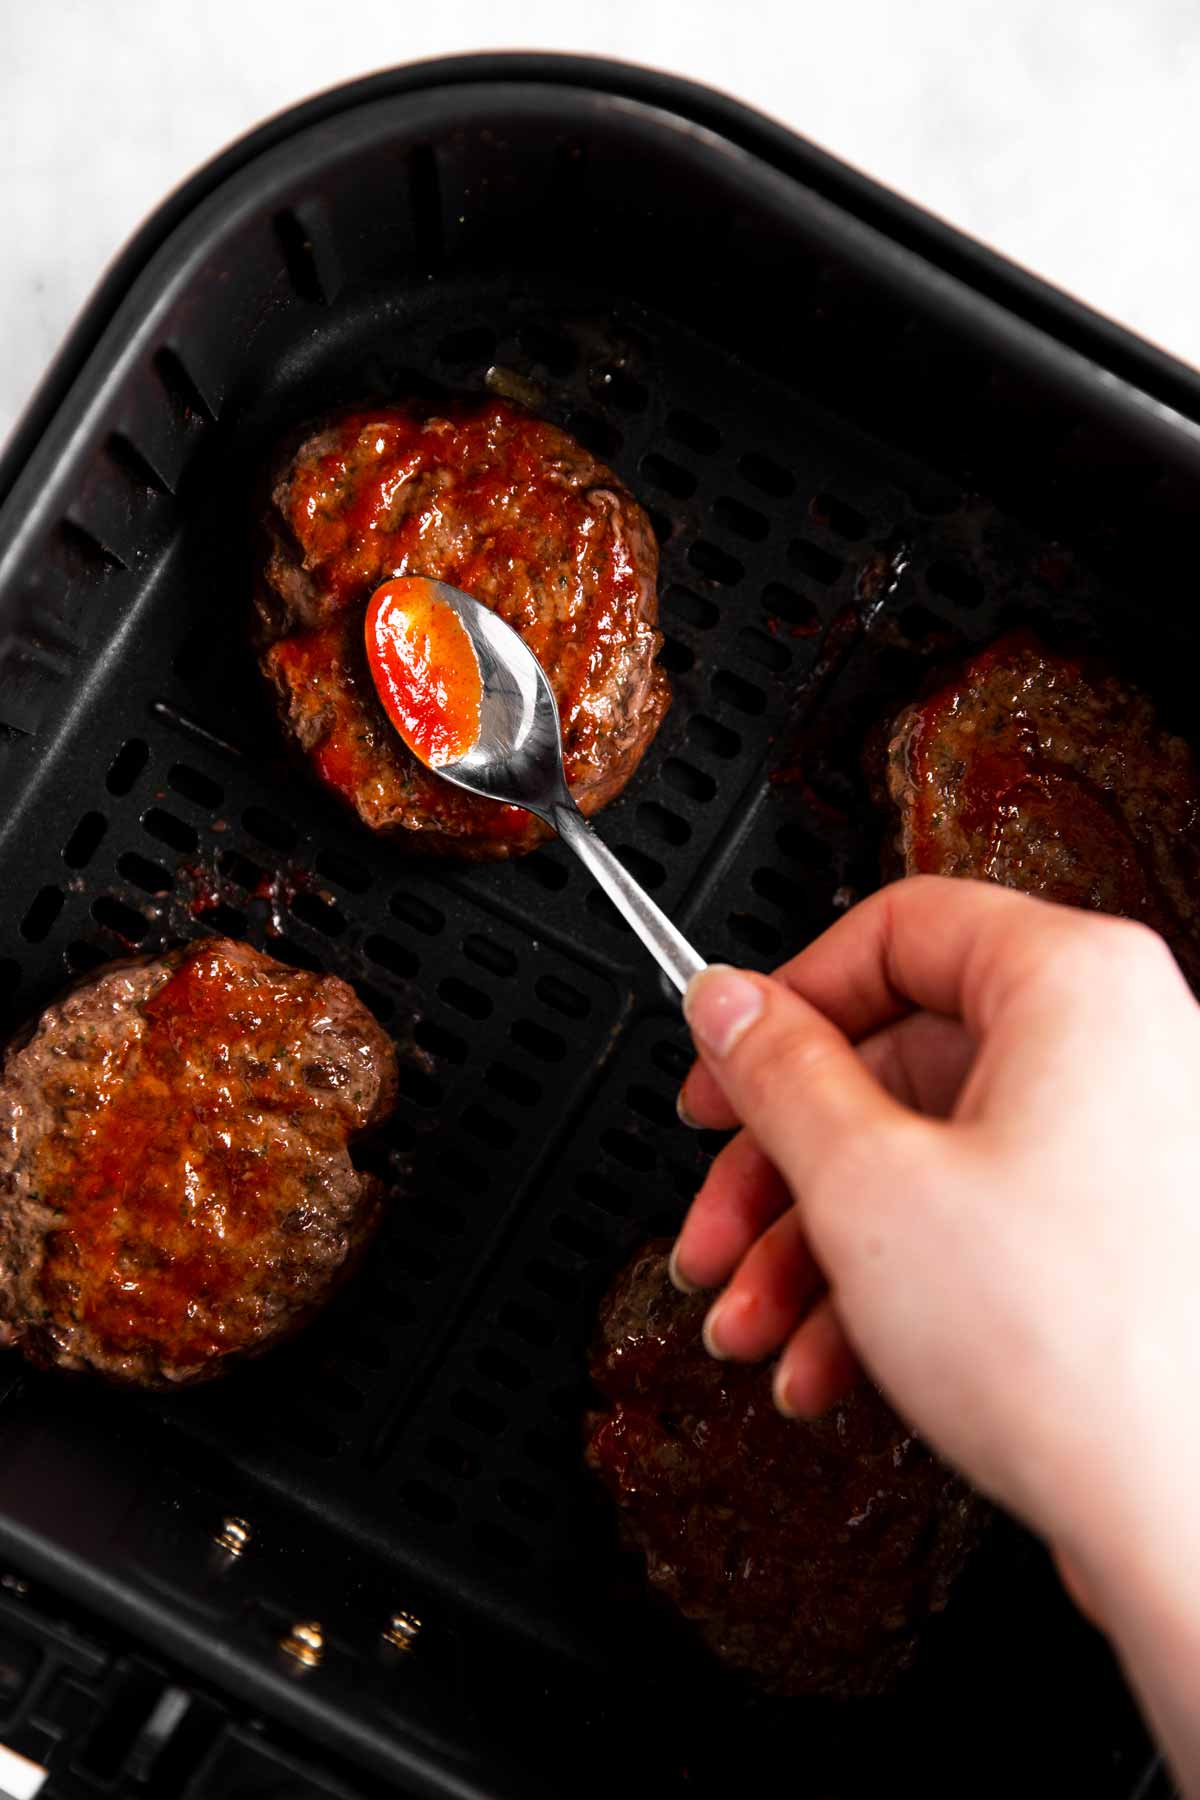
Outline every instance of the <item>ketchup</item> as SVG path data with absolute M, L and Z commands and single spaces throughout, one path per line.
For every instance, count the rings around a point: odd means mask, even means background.
M 461 759 L 475 745 L 479 734 L 482 687 L 477 657 L 467 631 L 453 608 L 432 596 L 424 578 L 402 577 L 386 582 L 375 590 L 366 612 L 365 637 L 368 666 L 386 713 L 406 743 L 421 762 L 434 769 Z

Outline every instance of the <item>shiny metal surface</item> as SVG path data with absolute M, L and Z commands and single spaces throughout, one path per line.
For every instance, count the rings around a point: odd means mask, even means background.
M 422 1629 L 422 1620 L 412 1613 L 404 1610 L 398 1610 L 388 1618 L 382 1630 L 382 1636 L 387 1644 L 399 1651 L 406 1654 L 410 1653 L 415 1645 Z
M 214 1535 L 214 1539 L 219 1548 L 225 1551 L 232 1557 L 240 1557 L 253 1541 L 253 1527 L 244 1519 L 235 1515 L 229 1515 L 223 1519 L 220 1528 Z
M 314 1668 L 321 1662 L 325 1649 L 325 1636 L 323 1626 L 318 1621 L 303 1621 L 295 1624 L 279 1640 L 279 1650 L 305 1668 Z
M 564 771 L 558 707 L 546 673 L 520 636 L 486 606 L 456 587 L 430 579 L 425 582 L 431 598 L 453 608 L 470 636 L 478 660 L 482 690 L 479 737 L 467 756 L 437 768 L 437 774 L 471 793 L 523 807 L 550 825 L 584 864 L 681 994 L 706 963 L 589 826 L 570 794 Z

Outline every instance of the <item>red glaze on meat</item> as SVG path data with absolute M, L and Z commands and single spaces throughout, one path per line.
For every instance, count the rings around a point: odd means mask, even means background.
M 768 1369 L 715 1361 L 704 1350 L 699 1335 L 709 1298 L 680 1296 L 667 1277 L 668 1244 L 664 1241 L 643 1247 L 619 1277 L 602 1309 L 590 1368 L 606 1407 L 589 1420 L 587 1456 L 618 1508 L 622 1535 L 644 1555 L 650 1583 L 691 1622 L 713 1653 L 777 1693 L 848 1696 L 883 1692 L 912 1660 L 927 1615 L 942 1608 L 983 1527 L 988 1509 L 912 1435 L 868 1385 L 813 1424 L 786 1422 L 773 1406 Z
M 106 969 L 44 1014 L 28 1043 L 9 1053 L 0 1085 L 0 1341 L 16 1341 L 37 1362 L 99 1371 L 147 1386 L 215 1375 L 232 1357 L 261 1350 L 305 1321 L 326 1297 L 377 1220 L 380 1184 L 353 1166 L 347 1145 L 389 1111 L 394 1097 L 394 1051 L 374 1020 L 344 982 L 284 967 L 246 945 L 210 938 L 159 959 Z
M 1160 729 L 1148 699 L 1118 677 L 1047 649 L 1023 631 L 997 642 L 929 698 L 905 709 L 894 725 L 888 750 L 888 788 L 899 815 L 899 848 L 905 873 L 934 873 L 987 878 L 1043 898 L 1141 920 L 1164 935 L 1194 985 L 1200 978 L 1200 780 L 1189 746 Z
M 497 400 L 469 411 L 428 418 L 397 408 L 354 414 L 309 438 L 292 459 L 273 493 L 272 550 L 259 603 L 264 635 L 263 668 L 277 690 L 286 724 L 316 771 L 374 830 L 408 833 L 415 848 L 476 858 L 508 855 L 530 848 L 548 833 L 530 814 L 464 794 L 421 767 L 385 718 L 366 666 L 362 630 L 368 600 L 382 581 L 419 574 L 447 581 L 491 606 L 524 637 L 542 663 L 558 698 L 569 784 L 584 812 L 592 813 L 620 793 L 656 732 L 670 699 L 665 674 L 657 663 L 657 550 L 647 517 L 613 474 L 564 433 Z
M 368 665 L 386 714 L 415 755 L 430 768 L 440 768 L 467 755 L 479 738 L 482 683 L 477 655 L 465 625 L 451 606 L 433 597 L 422 578 L 404 577 L 383 584 L 375 591 L 367 610 L 365 640 Z

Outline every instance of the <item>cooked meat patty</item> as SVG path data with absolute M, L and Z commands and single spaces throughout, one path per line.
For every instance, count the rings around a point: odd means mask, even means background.
M 611 472 L 563 432 L 496 400 L 470 411 L 427 418 L 393 407 L 355 414 L 308 437 L 275 486 L 269 523 L 273 543 L 259 600 L 263 668 L 277 691 L 285 724 L 316 771 L 374 830 L 407 834 L 414 848 L 474 859 L 524 852 L 549 834 L 529 813 L 458 792 L 419 764 L 387 721 L 367 671 L 363 642 L 365 606 L 377 585 L 405 573 L 444 579 L 490 605 L 525 638 L 544 666 L 559 702 L 569 786 L 583 811 L 592 814 L 621 792 L 657 730 L 670 699 L 666 677 L 657 661 L 657 547 L 646 515 Z
M 323 1303 L 377 1222 L 381 1185 L 351 1163 L 348 1143 L 387 1114 L 395 1097 L 394 1051 L 382 1031 L 345 982 L 284 967 L 246 944 L 208 938 L 164 956 L 106 967 L 43 1014 L 27 1041 L 9 1051 L 0 1079 L 0 1344 L 17 1343 L 33 1361 L 154 1387 L 213 1377 L 238 1356 L 260 1352 L 301 1326 Z
M 952 1584 L 981 1533 L 988 1509 L 903 1426 L 874 1388 L 864 1386 L 815 1424 L 786 1422 L 772 1404 L 768 1370 L 710 1359 L 699 1339 L 708 1299 L 681 1296 L 668 1281 L 666 1241 L 644 1246 L 621 1274 L 603 1306 L 592 1359 L 592 1377 L 607 1399 L 607 1410 L 590 1418 L 587 1457 L 619 1507 L 623 1537 L 644 1555 L 650 1582 L 696 1627 L 712 1652 L 777 1693 L 848 1697 L 885 1691 L 913 1658 L 924 1618 L 945 1606 Z
M 1047 649 L 1025 631 L 1005 638 L 969 662 L 951 682 L 899 714 L 888 746 L 888 789 L 899 814 L 899 849 L 905 871 L 984 877 L 1045 898 L 1141 920 L 1164 934 L 1193 985 L 1200 981 L 1200 778 L 1187 744 L 1159 728 L 1150 700 L 1117 676 Z

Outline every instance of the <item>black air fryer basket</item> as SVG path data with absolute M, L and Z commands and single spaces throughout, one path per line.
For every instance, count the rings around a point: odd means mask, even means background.
M 533 383 L 539 410 L 609 460 L 648 505 L 662 545 L 662 617 L 675 703 L 636 780 L 600 822 L 605 837 L 706 955 L 767 967 L 804 942 L 877 878 L 881 837 L 862 748 L 933 663 L 1018 621 L 1097 643 L 1152 692 L 1167 723 L 1190 730 L 1197 637 L 1190 554 L 1200 452 L 1197 378 L 742 108 L 670 78 L 566 57 L 486 56 L 392 71 L 301 106 L 238 144 L 165 204 L 107 278 L 0 464 L 0 997 L 12 1026 L 104 959 L 218 929 L 350 980 L 399 1042 L 403 1101 L 387 1143 L 394 1192 L 388 1222 L 360 1279 L 303 1340 L 207 1391 L 152 1400 L 0 1366 L 0 1737 L 50 1764 L 55 1796 L 350 1793 L 316 1764 L 369 1792 L 485 1796 L 768 1792 L 817 1796 L 1146 1793 L 1151 1752 L 1107 1649 L 1065 1602 L 1040 1550 L 1001 1524 L 893 1699 L 848 1707 L 765 1702 L 721 1675 L 649 1601 L 580 1465 L 585 1351 L 598 1296 L 636 1242 L 676 1226 L 713 1146 L 676 1126 L 672 1099 L 689 1057 L 677 1007 L 605 901 L 555 845 L 508 866 L 428 866 L 367 835 L 287 760 L 247 644 L 254 522 L 264 465 L 287 430 L 334 407 L 375 398 L 479 395 L 494 368 Z M 291 1745 L 273 1775 L 253 1773 L 270 1732 Z

